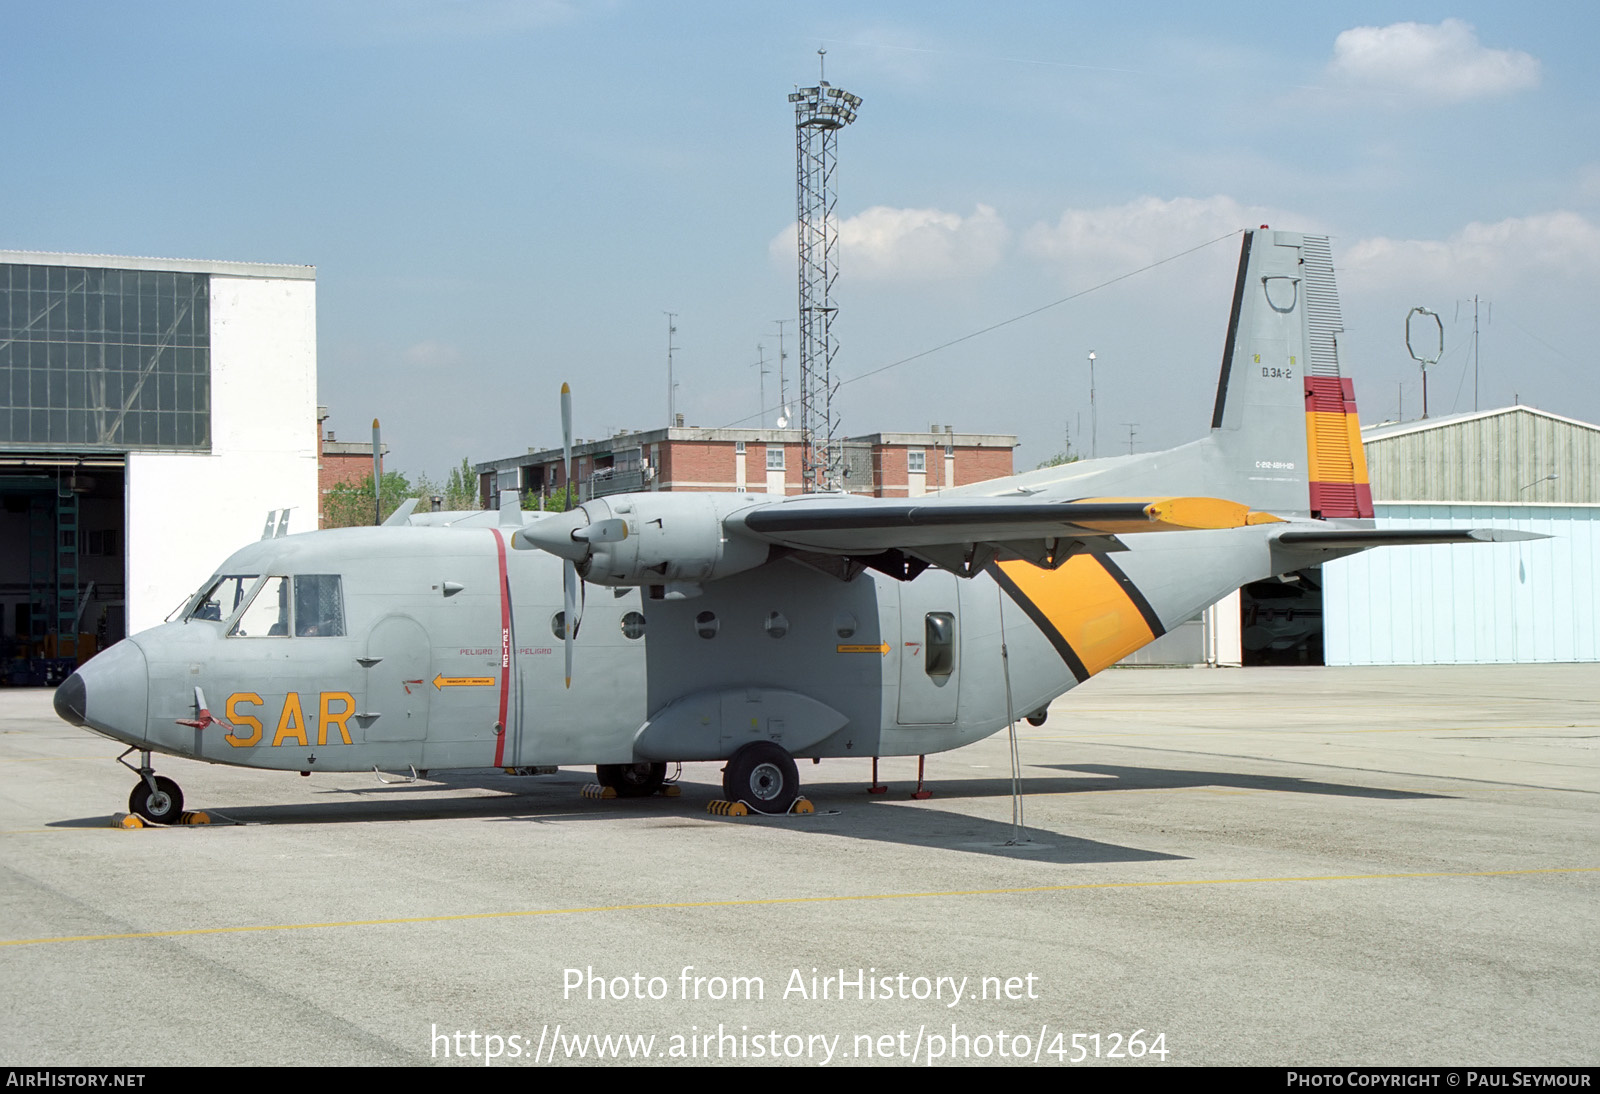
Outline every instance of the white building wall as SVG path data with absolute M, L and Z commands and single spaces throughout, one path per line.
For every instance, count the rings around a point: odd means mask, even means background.
M 1600 506 L 1425 504 L 1379 504 L 1375 509 L 1380 528 L 1504 527 L 1542 533 L 1551 539 L 1517 543 L 1447 546 L 1386 547 L 1329 563 L 1323 566 L 1325 661 L 1330 665 L 1570 662 L 1600 659 Z
M 235 550 L 260 536 L 268 509 L 291 508 L 290 531 L 313 531 L 317 520 L 315 281 L 211 275 L 211 455 L 131 451 L 127 470 L 127 616 L 130 635 L 159 623 Z

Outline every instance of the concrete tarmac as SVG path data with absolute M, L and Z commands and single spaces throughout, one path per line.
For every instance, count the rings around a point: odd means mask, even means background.
M 285 776 L 157 758 L 157 771 L 180 782 L 190 807 L 236 823 L 125 832 L 108 826 L 134 784 L 113 743 L 56 720 L 46 691 L 0 691 L 0 1062 L 10 1065 L 457 1064 L 510 1067 L 573 1063 L 866 1063 L 1555 1065 L 1600 1061 L 1600 665 L 1373 669 L 1133 670 L 1107 672 L 1055 703 L 1044 727 L 1018 726 L 1027 842 L 1015 846 L 1007 735 L 927 760 L 931 800 L 911 801 L 916 759 L 883 761 L 888 795 L 867 796 L 867 759 L 800 766 L 815 817 L 730 819 L 704 813 L 719 790 L 719 764 L 686 764 L 679 798 L 599 802 L 578 797 L 591 770 L 521 778 L 484 770 L 386 786 L 370 775 Z

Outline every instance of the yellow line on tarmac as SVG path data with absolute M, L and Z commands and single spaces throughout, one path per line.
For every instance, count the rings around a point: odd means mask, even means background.
M 1139 731 L 1111 730 L 1100 732 L 1090 731 L 1068 734 L 1023 734 L 1018 740 L 1043 742 L 1056 741 L 1082 741 L 1113 737 L 1147 738 L 1164 734 L 1182 735 L 1250 733 L 1280 735 L 1292 733 L 1337 735 L 1387 733 L 1487 733 L 1532 730 L 1594 730 L 1596 725 L 1567 723 L 1544 725 L 1520 725 L 1488 724 L 1467 726 L 1453 725 L 1417 725 L 1383 728 L 1338 728 L 1339 723 L 1314 724 L 1302 723 L 1290 726 L 1251 726 L 1237 725 L 1215 726 L 1191 725 L 1167 725 Z
M 0 947 L 80 942 L 89 942 L 351 927 L 418 924 L 635 911 L 651 911 L 770 906 L 960 897 L 1017 895 L 1074 891 L 1271 883 L 1493 877 L 1600 872 L 1600 867 L 1573 867 L 1494 871 L 1406 873 L 1104 882 L 994 889 L 751 899 L 673 903 L 651 903 L 455 914 L 382 919 L 289 924 L 232 926 L 114 934 L 69 936 L 0 941 Z

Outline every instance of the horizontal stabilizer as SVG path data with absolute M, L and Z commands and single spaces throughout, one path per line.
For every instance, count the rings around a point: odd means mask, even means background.
M 1162 498 L 1093 498 L 1062 502 L 1010 498 L 930 500 L 901 503 L 811 499 L 759 506 L 737 516 L 744 530 L 769 541 L 793 547 L 850 552 L 913 548 L 937 545 L 1042 538 L 1109 536 L 1149 532 L 1233 528 L 1279 520 L 1238 503 L 1206 497 L 1170 497 Z
M 1544 534 L 1497 528 L 1354 530 L 1305 531 L 1287 530 L 1275 537 L 1276 541 L 1286 546 L 1321 549 L 1363 549 L 1382 546 L 1517 542 L 1551 538 Z

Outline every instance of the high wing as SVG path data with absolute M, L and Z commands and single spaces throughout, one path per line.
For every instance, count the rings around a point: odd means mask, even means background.
M 1253 524 L 1279 522 L 1279 518 L 1224 499 L 1200 497 L 1129 498 L 1086 498 L 1067 501 L 1003 498 L 937 498 L 904 502 L 822 495 L 760 505 L 733 514 L 726 523 L 730 531 L 741 531 L 776 545 L 803 550 L 856 554 L 964 544 L 1034 540 L 1108 538 L 1124 534 L 1233 528 Z

